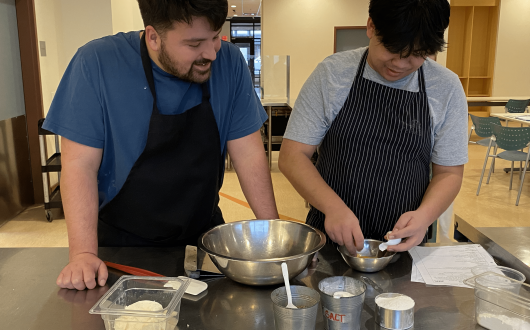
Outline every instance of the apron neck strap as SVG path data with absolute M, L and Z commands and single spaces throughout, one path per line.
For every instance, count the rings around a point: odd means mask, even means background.
M 359 64 L 359 66 L 356 73 L 356 79 L 359 79 L 363 77 L 364 70 L 367 62 L 368 50 L 369 49 L 366 49 L 363 55 Z
M 210 94 L 208 86 L 208 81 L 205 82 L 201 84 L 202 94 L 202 101 L 204 102 L 208 102 L 210 98 Z
M 156 93 L 155 89 L 154 78 L 152 68 L 151 59 L 148 52 L 146 42 L 146 37 L 145 39 L 146 33 L 144 29 L 144 31 L 141 40 L 140 46 L 141 52 L 142 63 L 146 78 L 147 78 L 148 84 L 155 102 L 156 102 Z
M 426 90 L 424 77 L 423 64 L 418 70 L 418 76 L 419 92 L 424 93 L 425 93 Z

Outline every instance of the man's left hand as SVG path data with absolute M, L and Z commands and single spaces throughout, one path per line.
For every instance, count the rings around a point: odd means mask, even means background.
M 388 247 L 388 251 L 393 252 L 401 252 L 410 250 L 413 247 L 419 245 L 423 241 L 430 223 L 420 211 L 411 211 L 403 214 L 399 219 L 391 233 L 385 238 L 390 239 L 402 238 L 402 242 L 397 245 Z

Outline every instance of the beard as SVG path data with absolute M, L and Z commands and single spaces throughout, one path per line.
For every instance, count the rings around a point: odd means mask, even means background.
M 169 54 L 166 52 L 165 44 L 162 40 L 160 51 L 158 58 L 159 62 L 162 64 L 164 71 L 165 71 L 182 80 L 188 82 L 197 83 L 201 84 L 205 82 L 210 78 L 211 70 L 211 65 L 205 70 L 201 70 L 197 69 L 196 65 L 202 65 L 207 64 L 212 62 L 211 60 L 203 59 L 197 60 L 193 62 L 189 69 L 186 69 L 184 66 L 170 58 Z

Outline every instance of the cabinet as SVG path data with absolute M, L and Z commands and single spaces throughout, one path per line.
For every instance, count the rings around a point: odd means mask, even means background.
M 492 96 L 492 91 L 499 12 L 499 0 L 451 0 L 451 14 L 448 35 L 447 60 L 447 67 L 458 75 L 467 97 L 483 97 Z M 489 107 L 472 107 L 473 112 L 479 112 L 478 115 L 489 116 Z

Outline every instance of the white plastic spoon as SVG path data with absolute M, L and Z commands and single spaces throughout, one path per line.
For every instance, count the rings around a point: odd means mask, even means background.
M 401 239 L 399 238 L 397 239 L 391 239 L 386 242 L 380 244 L 379 246 L 379 250 L 382 251 L 386 251 L 388 247 L 389 246 L 393 245 L 397 245 L 397 244 L 401 243 Z M 388 232 L 387 235 L 390 235 L 391 233 L 392 232 Z
M 298 309 L 297 308 L 292 302 L 292 297 L 290 287 L 288 272 L 287 264 L 285 262 L 281 264 L 282 272 L 284 279 L 286 290 L 288 301 L 286 308 L 294 309 Z

